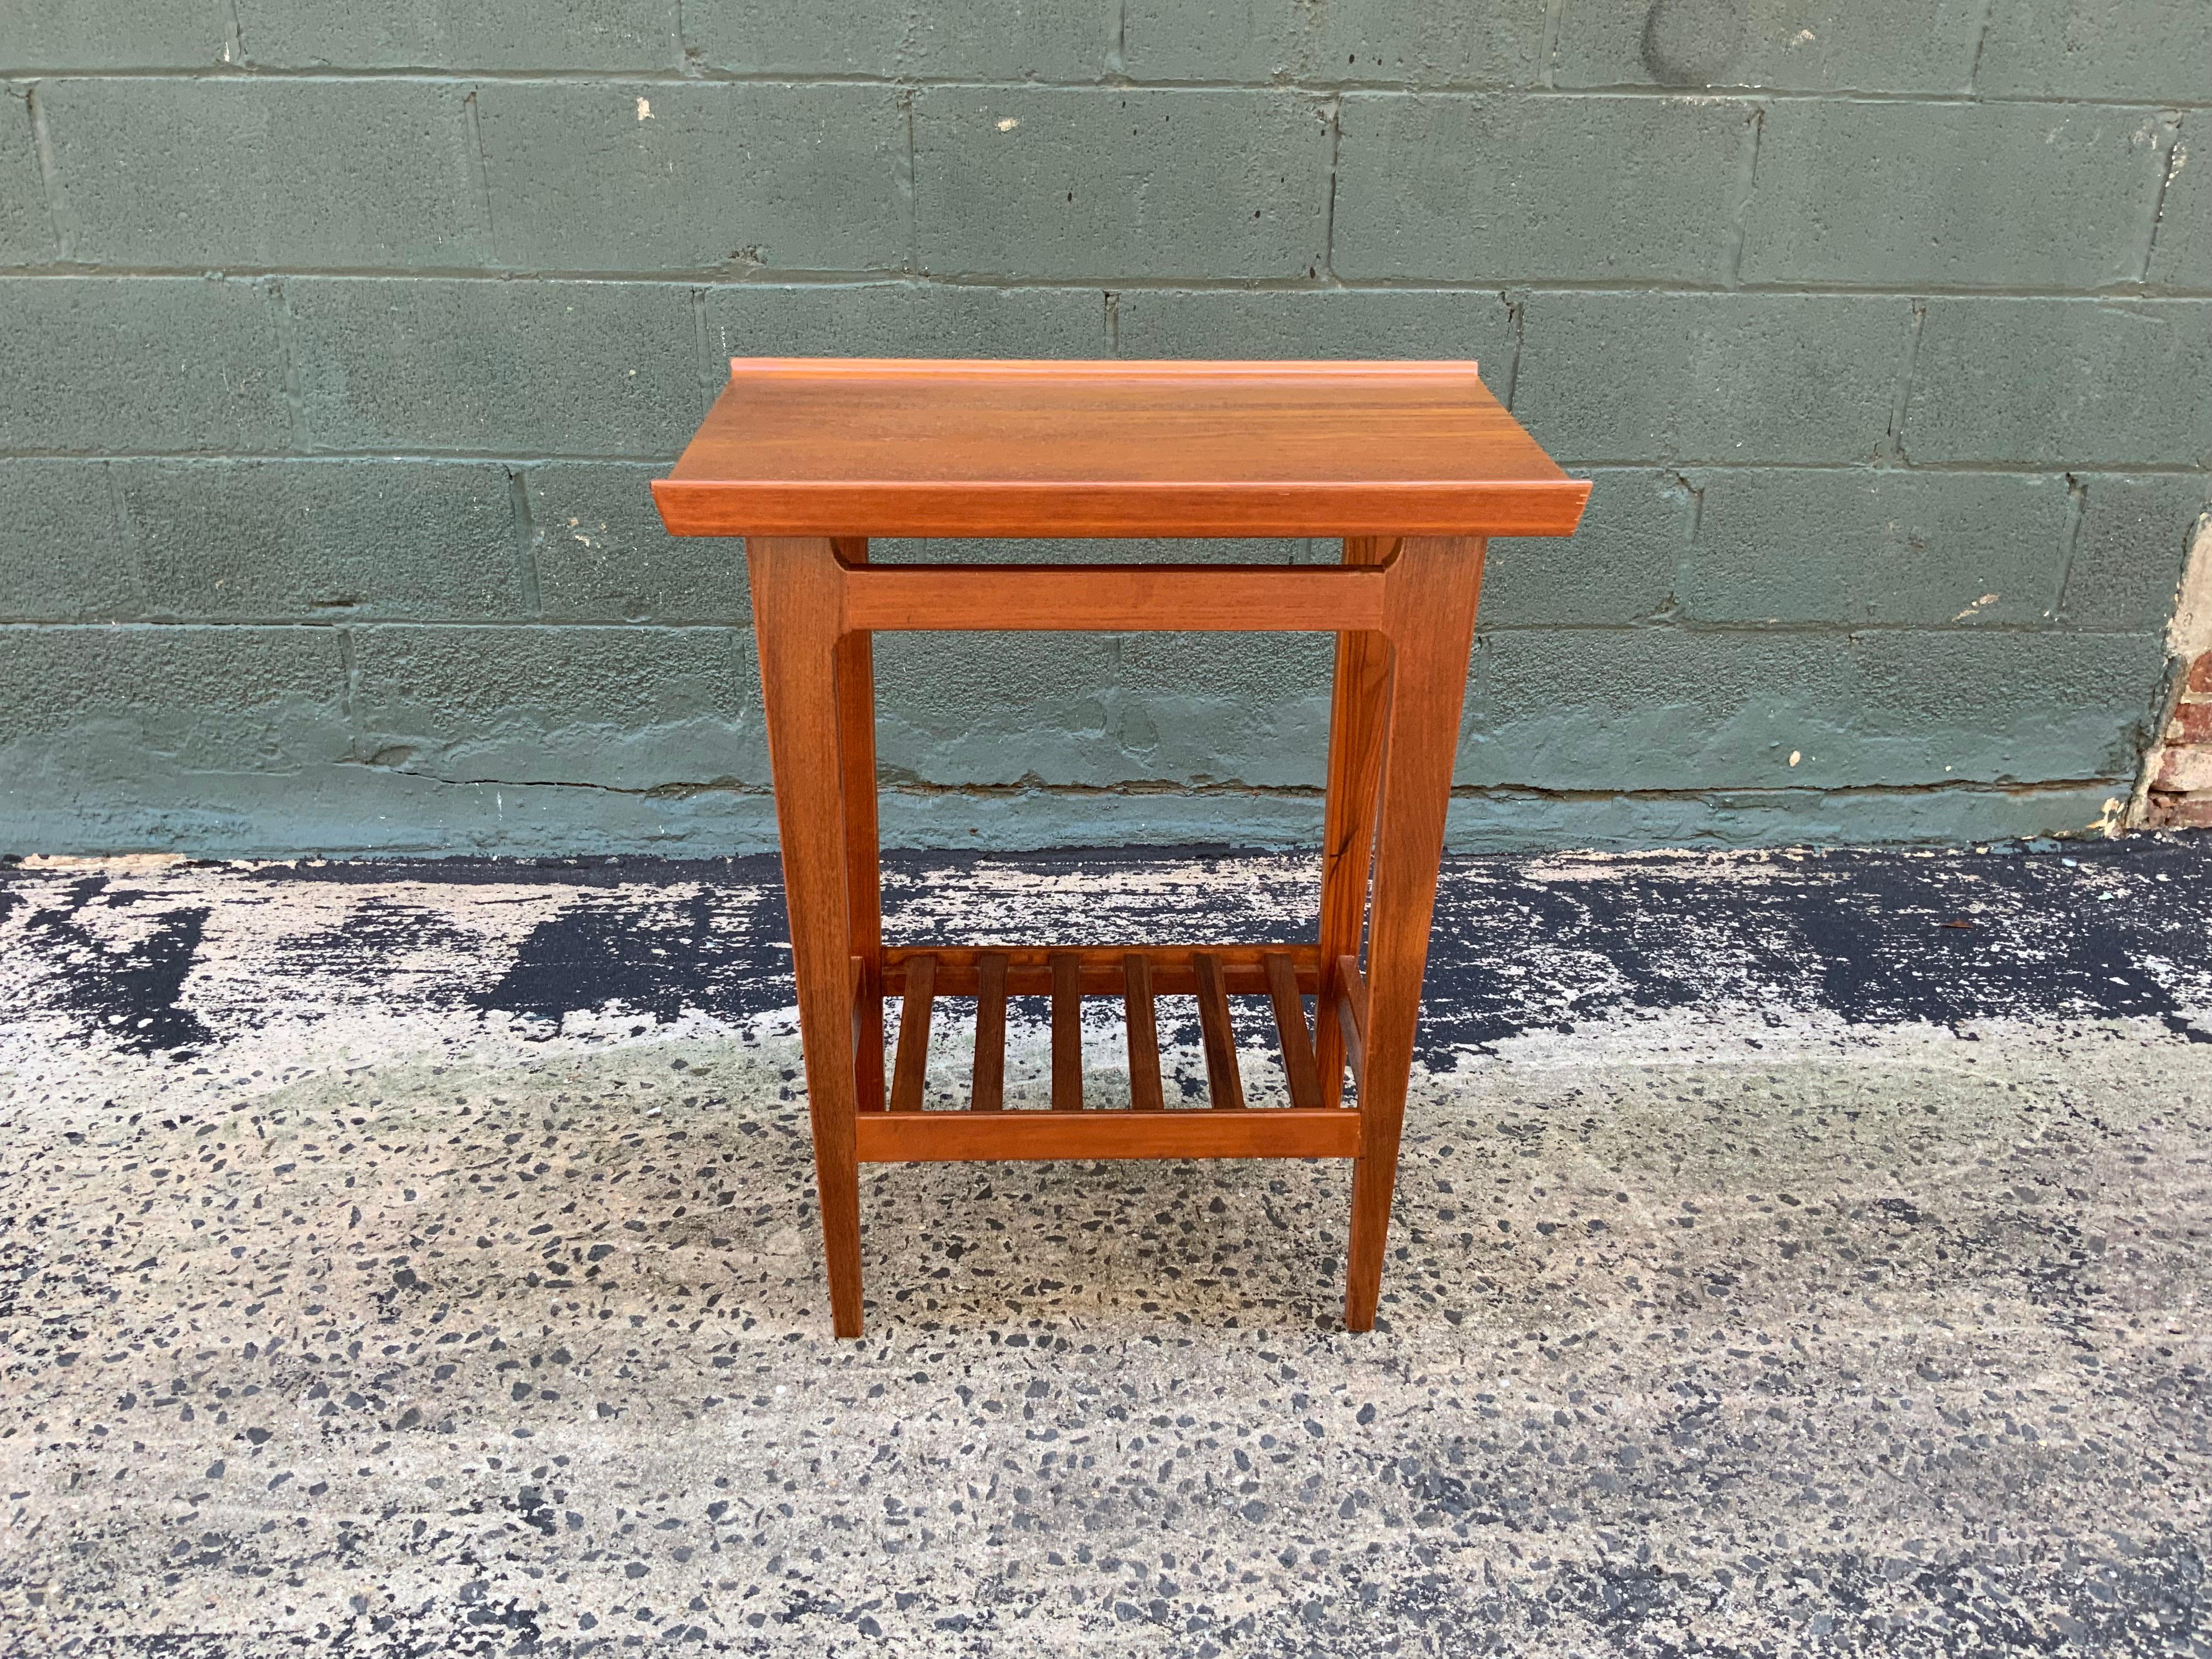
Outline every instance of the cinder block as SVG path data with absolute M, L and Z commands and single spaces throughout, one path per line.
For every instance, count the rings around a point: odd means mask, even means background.
M 1294 90 L 986 88 L 927 88 L 916 95 L 914 112 L 917 238 L 921 268 L 935 274 L 1010 272 L 1040 277 L 1305 276 L 1321 270 L 1326 244 L 1330 139 L 1319 102 Z
M 0 768 L 15 787 L 33 791 L 54 773 L 137 793 L 150 787 L 181 796 L 209 784 L 186 775 L 278 771 L 348 758 L 353 742 L 343 706 L 344 678 L 337 630 L 325 628 L 174 627 L 97 625 L 0 628 Z
M 1936 299 L 1928 306 L 1903 431 L 1904 449 L 1914 461 L 1972 460 L 2033 465 L 2124 468 L 2137 464 L 2203 465 L 2212 452 L 2212 400 L 2203 391 L 2212 381 L 2212 303 L 2184 301 L 2112 302 L 2088 300 Z
M 1470 358 L 1480 362 L 1488 385 L 1503 392 L 1511 349 L 1511 314 L 1503 295 L 1495 291 L 1347 289 L 1228 291 L 1139 289 L 1115 296 L 1119 355 L 1130 358 Z
M 1014 6 L 942 6 L 915 0 L 839 0 L 830 4 L 804 4 L 781 0 L 780 3 L 695 7 L 685 13 L 688 44 L 701 63 L 711 69 L 749 73 L 943 78 L 981 82 L 1029 80 L 1095 82 L 1103 72 L 1117 12 L 1109 0 L 1025 0 Z
M 1194 787 L 1318 788 L 1324 785 L 1334 639 L 1326 635 L 1139 634 L 1119 641 L 1113 684 L 1113 726 L 1127 752 L 1134 780 L 1170 779 Z
M 1731 6 L 1656 0 L 1640 5 L 1623 0 L 1566 0 L 1559 29 L 1555 82 L 1563 88 L 1644 84 L 1686 87 L 1906 92 L 1964 91 L 1972 74 L 1981 9 L 1974 0 L 1751 0 Z
M 263 450 L 283 447 L 289 431 L 283 403 L 283 357 L 269 298 L 257 284 L 192 278 L 0 278 L 0 448 L 24 451 L 122 451 Z
M 1704 472 L 1692 479 L 1702 495 L 1697 540 L 1686 563 L 1680 600 L 1686 618 L 1715 623 L 2037 626 L 2051 620 L 2063 575 L 2069 519 L 2067 484 L 2059 476 L 1775 470 Z
M 2085 501 L 2060 612 L 2061 620 L 2070 628 L 2111 632 L 2162 632 L 2174 615 L 2183 568 L 2197 522 L 2212 500 L 2212 482 L 2200 475 L 2097 476 L 2087 479 Z
M 0 75 L 30 70 L 211 67 L 222 63 L 228 41 L 227 21 L 222 7 L 207 0 L 70 0 L 65 4 L 49 0 L 0 0 Z
M 40 90 L 64 201 L 75 223 L 72 256 L 82 261 L 176 268 L 451 265 L 474 263 L 481 252 L 473 158 L 460 87 L 386 79 L 356 82 L 126 78 L 48 82 Z
M 1564 847 L 1626 849 L 1919 844 L 1949 848 L 2082 831 L 2112 819 L 2114 801 L 2124 806 L 2127 787 L 2109 779 L 2102 783 L 2064 783 L 2020 790 L 1969 785 L 1822 791 L 1796 787 L 1595 795 L 1514 790 L 1461 793 L 1453 800 L 1446 843 L 1449 850 L 1474 853 L 1549 851 Z
M 2162 200 L 2148 269 L 2148 280 L 2155 286 L 2174 290 L 2200 292 L 2212 290 L 2212 121 L 2205 121 L 2203 135 L 2193 130 L 2202 117 L 2193 112 L 2185 120 L 2183 136 L 2174 149 L 2174 166 Z
M 879 635 L 876 640 L 880 756 L 892 787 L 1099 789 L 1158 785 L 1177 789 L 1316 787 L 1324 776 L 1331 643 L 1322 635 L 1007 634 Z M 1247 539 L 960 543 L 884 540 L 872 544 L 871 556 L 886 563 L 926 559 L 1054 562 L 1336 562 L 1341 552 L 1335 542 Z M 1026 833 L 1062 834 L 1067 819 L 1030 804 L 1004 808 L 1019 817 L 997 844 L 1022 846 Z M 1103 826 L 1119 823 L 1130 803 L 1098 804 Z M 1236 821 L 1242 806 L 1223 811 L 1222 822 Z
M 881 820 L 885 844 L 902 848 L 957 849 L 963 853 L 1047 848 L 1085 849 L 1231 846 L 1240 848 L 1313 849 L 1321 837 L 1322 817 L 1317 796 L 1312 792 L 1196 791 L 1054 789 L 1030 786 L 1007 791 L 896 789 L 884 797 Z M 1285 905 L 1283 923 L 1290 927 L 1310 922 L 1310 913 Z M 1112 917 L 1094 913 L 1090 921 L 1103 930 Z
M 359 5 L 346 0 L 235 0 L 247 61 L 257 66 L 301 68 L 447 68 L 460 70 L 678 69 L 684 60 L 674 0 L 591 0 L 591 3 L 548 5 L 528 0 L 406 0 L 401 4 Z
M 1441 6 L 1422 0 L 1346 0 L 1313 9 L 1319 14 L 1315 72 L 1331 80 L 1405 82 L 1418 85 L 1467 84 L 1518 86 L 1534 84 L 1541 75 L 1547 6 L 1543 0 L 1499 0 Z
M 1109 787 L 1151 773 L 1133 761 L 1125 697 L 1116 682 L 1116 637 L 1097 634 L 879 634 L 875 640 L 878 757 L 888 787 L 1005 788 L 1024 784 Z
M 680 270 L 763 266 L 792 270 L 887 270 L 905 263 L 908 216 L 897 179 L 906 149 L 905 119 L 890 87 L 648 82 L 575 84 L 489 82 L 476 92 L 498 259 L 534 270 Z
M 1893 398 L 1911 349 L 1911 307 L 1905 298 L 1808 295 L 1536 293 L 1526 299 L 1515 413 L 1557 457 L 1581 465 L 1656 460 L 1826 463 L 1871 460 L 1886 437 Z
M 514 617 L 525 614 L 520 548 L 507 469 L 496 465 L 375 459 L 313 459 L 117 463 L 118 482 L 144 569 L 149 608 L 156 615 L 184 618 L 401 617 L 426 620 Z
M 55 258 L 58 249 L 35 152 L 25 94 L 10 88 L 0 103 L 0 267 L 44 264 Z
M 705 299 L 712 370 L 719 380 L 732 356 L 839 356 L 1098 358 L 1108 356 L 1103 296 L 1100 292 L 1072 289 L 1012 289 L 908 282 L 796 285 L 736 284 L 710 288 Z
M 118 507 L 106 463 L 94 459 L 0 459 L 0 622 L 121 619 L 138 615 L 143 604 L 143 586 L 137 558 Z
M 564 621 L 677 623 L 717 623 L 747 629 L 752 625 L 743 539 L 667 536 L 650 499 L 649 480 L 665 472 L 657 463 L 549 463 L 526 470 L 539 583 L 545 616 Z M 1041 563 L 1335 562 L 1341 556 L 1335 541 L 1272 538 L 962 540 L 878 538 L 868 553 L 874 562 L 1037 562 Z M 933 636 L 913 653 L 918 674 L 927 678 L 933 649 L 957 645 L 956 635 Z
M 725 781 L 758 782 L 769 777 L 757 714 L 757 681 L 747 634 L 732 629 L 612 627 L 428 628 L 379 626 L 355 631 L 358 709 L 367 758 L 398 771 L 452 781 L 576 784 L 617 791 L 641 791 Z
M 500 280 L 337 280 L 289 283 L 306 429 L 316 447 L 492 454 L 674 456 L 702 416 L 706 401 L 690 291 L 679 284 Z
M 1688 543 L 1692 500 L 1679 477 L 1656 471 L 1604 470 L 1594 473 L 1592 495 L 1574 538 L 1496 538 L 1491 542 L 1486 558 L 1480 624 L 1486 631 L 1502 628 L 1629 624 L 1650 621 L 1668 607 Z
M 1486 635 L 1478 651 L 1457 775 L 1462 785 L 1590 790 L 1869 787 L 2132 779 L 2164 648 L 2156 636 L 1966 630 L 1873 629 L 1860 633 L 1525 629 Z
M 1518 86 L 1534 84 L 1540 71 L 1546 18 L 1545 0 L 1490 0 L 1486 3 L 1439 7 L 1416 0 L 1334 0 L 1327 7 L 1303 4 L 1297 0 L 1246 0 L 1219 6 L 1176 5 L 1170 0 L 1131 0 L 1123 20 L 1123 58 L 1130 74 L 1144 78 L 1267 80 L 1288 76 L 1318 82 L 1386 82 L 1423 86 Z
M 650 495 L 649 482 L 667 470 L 660 464 L 555 463 L 528 469 L 524 475 L 532 522 L 532 542 L 543 611 L 549 617 L 583 622 L 724 623 L 744 629 L 751 625 L 743 539 L 668 536 Z
M 2163 125 L 2153 112 L 2111 107 L 1805 100 L 1779 101 L 1765 113 L 1753 197 L 1746 215 L 1741 273 L 1747 281 L 1775 283 L 1815 281 L 1894 285 L 2083 287 L 2132 279 L 2140 272 L 2151 210 L 2166 165 Z
M 2212 9 L 2197 0 L 1994 0 L 1975 78 L 1976 89 L 1985 95 L 2131 100 L 2147 102 L 2203 102 L 2212 58 Z
M 1121 55 L 1127 74 L 1146 81 L 1187 79 L 1259 82 L 1307 74 L 1313 69 L 1312 15 L 1317 9 L 1292 0 L 1223 0 L 1222 3 L 1193 6 L 1170 0 L 1126 0 L 1121 16 Z
M 1334 271 L 1348 278 L 1565 281 L 1644 278 L 1714 281 L 1724 274 L 1728 219 L 1738 191 L 1735 179 L 1754 112 L 1731 100 L 1357 94 L 1343 98 L 1333 238 Z
M 975 787 L 1315 787 L 1324 776 L 1331 643 L 1325 635 L 879 635 L 877 640 L 879 752 L 890 783 Z

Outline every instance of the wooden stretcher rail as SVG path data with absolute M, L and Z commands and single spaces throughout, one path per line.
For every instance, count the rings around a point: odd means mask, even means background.
M 1369 567 L 1093 566 L 845 566 L 845 626 L 856 630 L 1052 629 L 1056 630 L 1320 631 L 1382 629 L 1387 568 Z
M 1214 1109 L 1152 1111 L 1009 1111 L 980 1114 L 965 1111 L 869 1114 L 856 1120 L 858 1159 L 863 1163 L 1135 1158 L 1353 1158 L 1359 1148 L 1359 1114 L 1347 1109 Z
M 1152 990 L 1155 995 L 1193 995 L 1197 988 L 1192 957 L 1201 951 L 1216 957 L 1221 967 L 1224 990 L 1231 994 L 1268 994 L 1272 988 L 1262 958 L 1273 952 L 1288 956 L 1303 994 L 1316 994 L 1320 985 L 1319 946 L 1310 943 L 1282 945 L 1109 945 L 1066 951 L 1060 947 L 891 947 L 884 951 L 883 985 L 886 995 L 903 991 L 907 963 L 922 956 L 934 958 L 934 991 L 939 996 L 970 996 L 978 993 L 980 961 L 988 954 L 1002 955 L 1006 962 L 1005 991 L 1013 995 L 1045 995 L 1054 989 L 1050 958 L 1065 952 L 1080 959 L 1080 988 L 1086 996 L 1121 994 L 1127 983 L 1126 958 L 1134 953 L 1148 961 Z

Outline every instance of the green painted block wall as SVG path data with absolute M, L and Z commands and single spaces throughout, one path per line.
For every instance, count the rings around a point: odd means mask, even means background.
M 1951 840 L 2087 831 L 2133 790 L 2172 676 L 2164 637 L 2212 464 L 2212 13 L 2197 0 L 410 0 L 389 7 L 318 0 L 0 1 L 0 854 L 167 849 L 198 854 L 753 852 L 774 842 L 741 547 L 662 535 L 646 486 L 679 450 L 734 354 L 1471 357 L 1534 434 L 1595 489 L 1578 538 L 1496 544 L 1469 684 L 1451 834 L 1463 848 Z M 1314 840 L 1326 729 L 1326 641 L 1242 636 L 886 638 L 878 647 L 886 839 L 939 847 Z M 1030 550 L 1055 559 L 1188 557 L 1173 544 L 1066 542 Z M 1201 557 L 1333 559 L 1325 543 L 1204 543 Z

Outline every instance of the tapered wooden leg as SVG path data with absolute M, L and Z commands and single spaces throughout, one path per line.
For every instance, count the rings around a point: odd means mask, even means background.
M 844 635 L 836 645 L 836 665 L 841 734 L 845 851 L 852 951 L 862 964 L 857 1043 L 861 1060 L 857 1067 L 857 1109 L 862 1112 L 885 1109 L 880 881 L 872 635 L 859 630 Z M 866 563 L 868 548 L 866 538 L 836 538 L 833 549 L 847 564 Z
M 1335 964 L 1342 956 L 1358 956 L 1366 907 L 1389 679 L 1389 649 L 1387 636 L 1376 632 L 1343 632 L 1337 635 L 1327 781 L 1319 926 L 1322 975 L 1316 1023 L 1316 1052 L 1324 1107 L 1341 1104 L 1346 1048 L 1339 1018 Z M 1344 541 L 1344 563 L 1370 566 L 1384 562 L 1399 545 L 1395 538 L 1358 538 Z
M 1370 1330 L 1376 1316 L 1426 952 L 1461 719 L 1485 545 L 1481 538 L 1408 538 L 1403 544 L 1387 588 L 1385 623 L 1392 644 L 1392 663 L 1369 924 L 1369 990 L 1359 1155 L 1355 1164 L 1345 1319 L 1352 1331 Z
M 863 1329 L 855 1132 L 856 1077 L 850 1034 L 851 960 L 854 945 L 846 842 L 847 826 L 839 690 L 843 582 L 828 538 L 753 538 L 747 548 L 797 989 L 834 1329 L 840 1337 L 858 1337 Z

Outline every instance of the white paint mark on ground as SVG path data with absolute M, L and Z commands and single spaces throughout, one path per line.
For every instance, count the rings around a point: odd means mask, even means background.
M 607 1636 L 810 1657 L 865 1637 L 901 1652 L 1601 1653 L 1620 1647 L 1624 1617 L 1751 1651 L 1891 1651 L 1899 1632 L 1974 1627 L 2026 1652 L 2148 1653 L 2197 1602 L 2212 1465 L 2196 1405 L 2207 1367 L 2212 1047 L 2179 1034 L 2211 994 L 2212 856 L 2130 842 L 2055 856 L 1733 855 L 1453 860 L 1443 881 L 1425 1030 L 1443 1042 L 1414 1074 L 1381 1329 L 1353 1339 L 1337 1325 L 1347 1182 L 1335 1163 L 871 1168 L 862 1183 L 870 1338 L 826 1336 L 804 1095 L 771 865 L 258 868 L 76 864 L 0 872 L 0 1453 L 9 1469 L 8 1625 L 23 1651 L 599 1651 Z M 1312 905 L 1310 859 L 1200 856 L 894 862 L 886 896 L 896 937 L 1281 937 Z M 1086 1086 L 1115 1099 L 1117 1023 L 1103 999 L 1085 1026 Z M 947 999 L 930 1084 L 950 1097 L 963 1084 L 965 1000 Z M 1264 1014 L 1238 1007 L 1249 1076 L 1273 1094 Z M 1009 1059 L 1042 1084 L 1043 1025 L 1031 1015 Z

